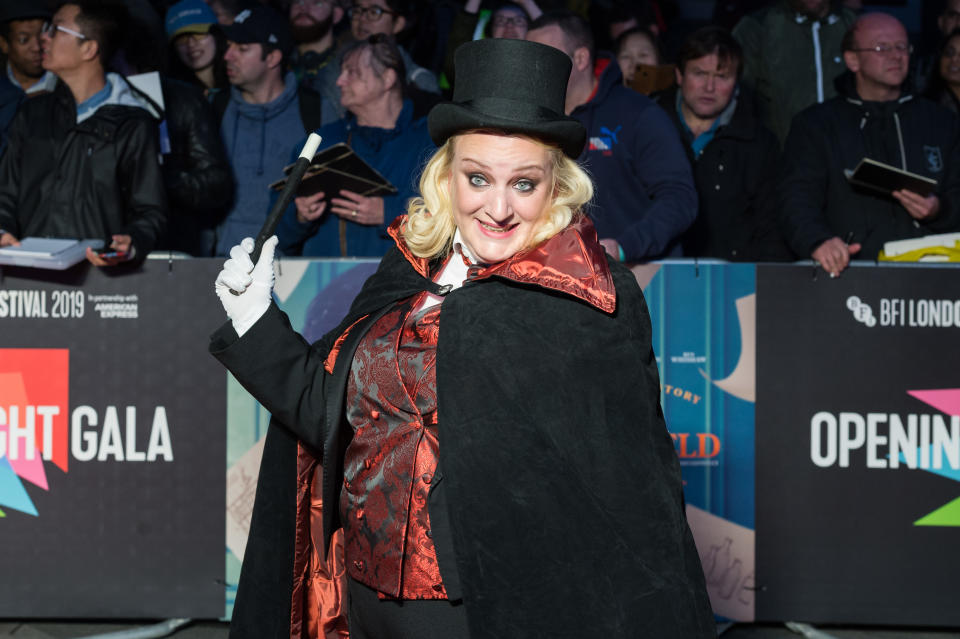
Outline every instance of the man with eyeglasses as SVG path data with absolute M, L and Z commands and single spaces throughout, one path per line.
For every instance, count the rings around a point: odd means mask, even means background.
M 16 245 L 25 236 L 104 239 L 113 256 L 106 259 L 88 248 L 87 260 L 102 267 L 130 260 L 142 260 L 151 251 L 166 224 L 165 193 L 158 158 L 155 114 L 147 111 L 122 76 L 105 72 L 106 61 L 112 59 L 125 28 L 126 11 L 121 1 L 76 0 L 62 5 L 44 26 L 41 38 L 43 68 L 54 73 L 58 79 L 53 92 L 25 100 L 10 127 L 8 147 L 0 163 L 0 246 Z
M 485 3 L 481 0 L 466 0 L 461 10 L 457 12 L 449 32 L 443 69 L 444 80 L 452 87 L 455 82 L 455 51 L 462 44 L 471 40 L 485 37 L 525 39 L 531 21 L 539 17 L 543 13 L 535 0 L 501 1 L 493 5 L 493 10 L 481 9 Z
M 408 17 L 412 14 L 409 0 L 355 0 L 347 10 L 352 35 L 355 40 L 364 40 L 373 34 L 382 33 L 390 37 L 394 42 L 408 27 Z M 428 93 L 439 94 L 440 90 L 436 76 L 429 70 L 416 64 L 408 52 L 398 44 L 406 71 L 406 84 Z
M 832 277 L 839 275 L 853 259 L 875 259 L 885 242 L 957 230 L 960 222 L 960 129 L 955 115 L 930 101 L 903 90 L 912 48 L 903 25 L 891 15 L 871 12 L 859 18 L 843 38 L 843 56 L 850 73 L 838 97 L 801 112 L 794 120 L 784 151 L 784 169 L 779 182 L 781 222 L 785 237 L 798 255 L 811 257 Z M 843 172 L 854 167 L 865 157 L 936 180 L 939 186 L 927 197 L 903 188 L 886 193 L 853 186 Z

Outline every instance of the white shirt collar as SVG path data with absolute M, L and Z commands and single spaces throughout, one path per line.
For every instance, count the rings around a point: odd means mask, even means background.
M 453 250 L 459 254 L 463 254 L 471 264 L 478 264 L 479 262 L 474 256 L 464 241 L 460 229 L 457 227 L 453 240 Z
M 461 256 L 465 257 L 472 265 L 478 263 L 463 240 L 461 233 L 458 228 L 454 234 L 452 252 L 446 263 L 434 278 L 434 282 L 442 286 L 449 285 L 452 291 L 460 287 L 467 278 L 469 268 Z M 428 292 L 423 301 L 416 310 L 420 312 L 442 302 L 444 298 Z

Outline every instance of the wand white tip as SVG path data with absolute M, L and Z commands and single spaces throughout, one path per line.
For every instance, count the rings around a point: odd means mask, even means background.
M 311 162 L 322 140 L 321 136 L 316 133 L 310 133 L 299 157 L 304 158 Z

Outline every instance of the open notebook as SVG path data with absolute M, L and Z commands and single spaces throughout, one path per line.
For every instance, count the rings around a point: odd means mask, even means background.
M 895 190 L 906 189 L 925 197 L 936 190 L 938 184 L 936 180 L 867 158 L 862 158 L 854 170 L 844 169 L 844 175 L 850 183 L 888 194 Z

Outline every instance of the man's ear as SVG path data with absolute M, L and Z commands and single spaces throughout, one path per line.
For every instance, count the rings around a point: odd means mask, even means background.
M 859 58 L 857 52 L 851 51 L 844 51 L 843 54 L 844 61 L 847 67 L 851 72 L 855 73 L 859 72 L 860 64 Z
M 334 7 L 332 11 L 332 20 L 335 25 L 340 23 L 343 18 L 345 14 L 344 9 L 337 4 Z
M 80 46 L 82 60 L 88 61 L 96 59 L 100 55 L 99 45 L 96 40 L 88 39 L 82 42 Z M 108 61 L 101 60 L 101 64 L 105 67 Z
M 399 80 L 398 75 L 394 69 L 387 69 L 382 73 L 382 78 L 388 90 L 395 88 L 398 84 Z
M 403 16 L 399 16 L 395 19 L 394 24 L 393 33 L 394 35 L 398 34 L 402 32 L 406 26 L 406 21 Z
M 283 53 L 278 49 L 273 49 L 268 54 L 265 60 L 269 68 L 273 68 L 280 65 L 283 59 Z
M 586 47 L 580 47 L 574 50 L 572 57 L 573 66 L 574 70 L 581 71 L 588 68 L 591 62 L 589 49 Z
M 680 86 L 682 83 L 682 79 L 683 75 L 681 71 L 679 66 L 675 67 L 675 77 L 677 85 Z
M 5 36 L 0 36 L 0 52 L 6 57 L 9 53 L 9 44 Z

